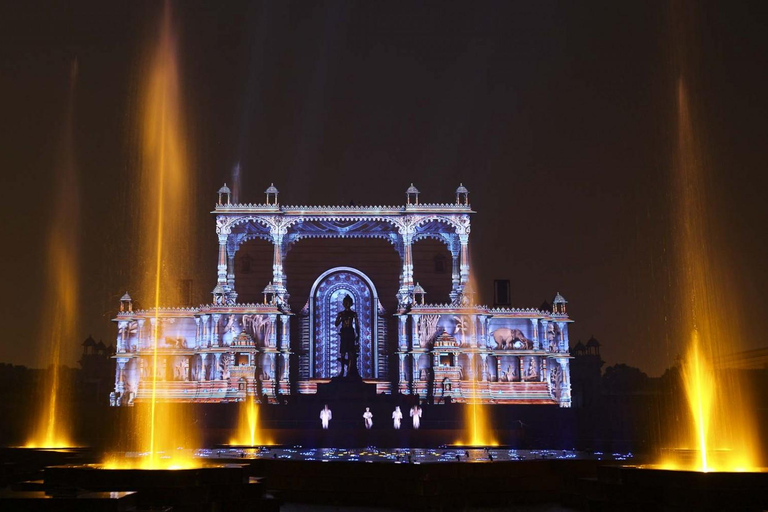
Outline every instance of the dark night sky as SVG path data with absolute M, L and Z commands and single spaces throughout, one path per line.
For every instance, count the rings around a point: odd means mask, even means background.
M 603 344 L 603 358 L 610 364 L 625 362 L 658 376 L 681 349 L 664 335 L 673 314 L 669 275 L 669 178 L 675 141 L 675 46 L 683 43 L 671 26 L 668 6 L 662 2 L 281 2 L 263 3 L 183 1 L 174 5 L 190 139 L 188 146 L 197 185 L 197 210 L 185 214 L 197 225 L 205 252 L 201 290 L 214 287 L 216 245 L 211 210 L 216 191 L 239 160 L 243 169 L 241 200 L 258 201 L 271 181 L 279 188 L 283 204 L 402 204 L 406 187 L 414 181 L 426 202 L 450 201 L 460 181 L 468 187 L 475 215 L 471 240 L 475 270 L 483 300 L 490 302 L 493 278 L 511 279 L 515 307 L 536 307 L 559 291 L 570 301 L 572 342 L 595 335 Z M 0 6 L 0 239 L 5 243 L 0 270 L 2 289 L 0 361 L 34 365 L 50 314 L 42 309 L 45 234 L 50 221 L 58 145 L 65 120 L 69 67 L 75 56 L 79 65 L 74 125 L 75 154 L 81 182 L 82 216 L 81 339 L 73 341 L 70 364 L 75 361 L 79 342 L 90 333 L 109 342 L 116 333 L 110 321 L 123 291 L 132 289 L 131 185 L 136 152 L 134 124 L 144 51 L 155 36 L 162 5 L 158 2 L 4 2 Z M 768 282 L 764 177 L 768 155 L 768 69 L 767 2 L 697 2 L 685 17 L 696 43 L 688 53 L 698 133 L 712 180 L 712 215 L 723 229 L 719 250 L 740 293 L 736 298 L 747 325 L 745 348 L 764 346 L 768 321 L 763 310 Z

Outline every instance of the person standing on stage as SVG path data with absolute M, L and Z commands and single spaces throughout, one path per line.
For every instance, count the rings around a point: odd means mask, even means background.
M 420 428 L 420 419 L 422 415 L 422 410 L 418 404 L 412 407 L 410 411 L 410 416 L 412 417 L 413 425 L 414 430 Z
M 395 430 L 396 429 L 400 429 L 401 423 L 403 416 L 399 406 L 397 406 L 392 414 L 392 416 Z
M 332 412 L 326 403 L 324 407 L 320 413 L 320 417 L 322 424 L 322 429 L 329 429 L 329 422 L 332 418 Z
M 367 429 L 371 429 L 373 424 L 372 419 L 373 415 L 370 411 L 370 407 L 366 407 L 366 411 L 363 415 L 365 427 Z

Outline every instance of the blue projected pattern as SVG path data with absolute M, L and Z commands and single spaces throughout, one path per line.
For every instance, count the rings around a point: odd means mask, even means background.
M 317 286 L 314 298 L 315 307 L 313 323 L 314 337 L 314 377 L 319 378 L 331 378 L 339 375 L 341 370 L 340 357 L 340 342 L 338 328 L 334 324 L 337 313 L 343 310 L 343 300 L 348 294 L 354 301 L 353 310 L 357 312 L 360 326 L 360 356 L 358 360 L 358 371 L 363 378 L 373 378 L 373 356 L 374 344 L 372 327 L 375 325 L 376 313 L 372 292 L 367 282 L 354 272 L 344 270 L 329 274 Z

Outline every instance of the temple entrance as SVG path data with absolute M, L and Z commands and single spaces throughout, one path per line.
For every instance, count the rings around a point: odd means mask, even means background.
M 312 331 L 312 340 L 310 344 L 310 366 L 312 377 L 326 379 L 340 375 L 341 370 L 339 328 L 334 325 L 337 314 L 344 309 L 343 300 L 348 294 L 354 301 L 352 308 L 358 315 L 360 330 L 360 347 L 357 368 L 361 377 L 365 379 L 378 379 L 379 301 L 375 287 L 368 277 L 358 270 L 350 267 L 336 267 L 325 272 L 314 283 L 310 296 L 310 318 L 309 324 Z

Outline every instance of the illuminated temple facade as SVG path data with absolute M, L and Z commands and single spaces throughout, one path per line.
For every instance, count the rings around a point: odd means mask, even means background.
M 421 204 L 418 190 L 411 184 L 403 206 L 287 206 L 279 204 L 277 188 L 269 186 L 264 204 L 232 204 L 229 187 L 221 187 L 214 212 L 218 244 L 217 279 L 210 303 L 196 307 L 134 310 L 131 296 L 124 294 L 117 317 L 116 374 L 112 405 L 127 406 L 148 399 L 154 379 L 156 396 L 169 401 L 232 402 L 251 395 L 279 404 L 291 395 L 316 393 L 318 384 L 329 382 L 341 372 L 338 328 L 333 324 L 345 296 L 352 296 L 361 327 L 358 372 L 365 382 L 375 384 L 378 393 L 416 394 L 433 403 L 478 401 L 500 404 L 571 404 L 567 301 L 558 293 L 546 310 L 495 308 L 474 304 L 469 259 L 470 219 L 472 213 L 466 187 L 457 188 L 455 201 L 445 204 Z M 158 339 L 156 380 L 152 376 L 155 331 Z

